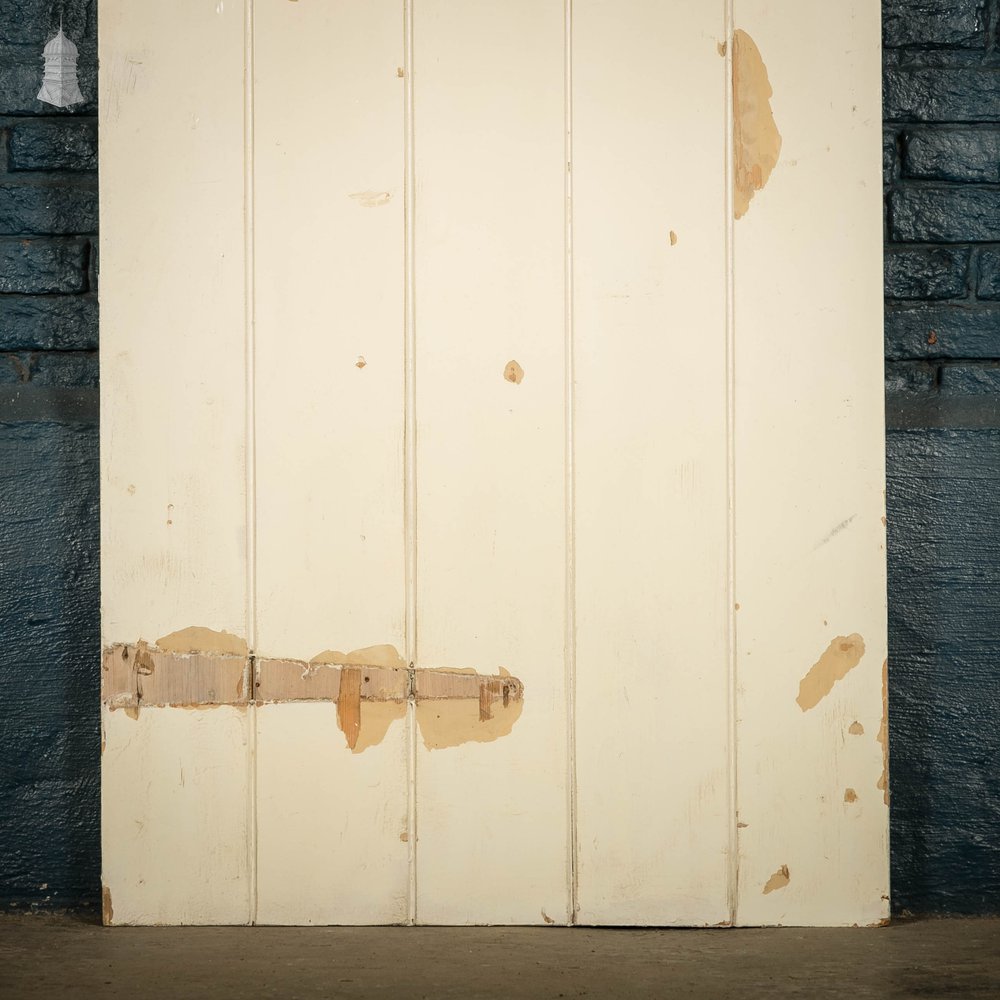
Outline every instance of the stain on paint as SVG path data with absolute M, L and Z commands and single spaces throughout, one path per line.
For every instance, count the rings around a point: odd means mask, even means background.
M 669 241 L 671 246 L 676 246 L 678 239 L 676 232 L 670 229 L 669 234 Z
M 817 549 L 825 545 L 850 526 L 858 515 L 854 514 L 835 525 L 819 543 L 814 547 Z
M 103 885 L 102 890 L 102 922 L 104 926 L 111 926 L 114 918 L 112 896 L 109 887 Z
M 844 678 L 861 660 L 865 651 L 864 639 L 856 633 L 849 636 L 838 636 L 833 639 L 825 651 L 801 680 L 797 702 L 803 712 L 813 708 L 830 693 L 836 683 Z
M 199 653 L 246 656 L 249 648 L 245 639 L 223 630 L 213 630 L 205 627 L 191 626 L 161 637 L 156 640 L 156 646 L 161 652 L 176 653 Z
M 516 384 L 520 384 L 524 376 L 524 371 L 521 365 L 515 360 L 510 360 L 504 368 L 504 378 L 509 382 Z
M 353 667 L 345 667 L 341 671 L 339 695 L 336 704 L 337 722 L 347 741 L 348 746 L 353 752 L 357 745 L 361 722 L 361 689 L 362 669 Z
M 858 721 L 854 721 L 848 728 L 849 735 L 863 735 L 865 731 L 863 725 Z
M 767 70 L 756 43 L 745 31 L 738 29 L 733 33 L 733 75 L 732 80 L 734 116 L 733 125 L 734 155 L 734 217 L 739 220 L 747 212 L 750 202 L 757 192 L 763 189 L 778 161 L 782 140 L 774 119 L 770 101 L 773 93 Z
M 845 789 L 844 796 L 844 803 L 855 803 L 858 798 L 856 791 L 852 788 Z
M 355 366 L 359 369 L 362 369 L 366 367 L 367 363 L 363 356 L 358 356 Z
M 881 744 L 883 761 L 881 776 L 876 784 L 877 789 L 883 792 L 884 805 L 889 806 L 890 796 L 888 784 L 889 766 L 888 721 L 888 663 L 887 659 L 883 662 L 882 673 L 882 715 L 880 727 L 877 736 L 877 741 Z
M 494 741 L 509 734 L 520 717 L 522 709 L 522 700 L 510 701 L 507 707 L 493 705 L 490 718 L 484 722 L 481 718 L 479 698 L 467 698 L 450 701 L 438 701 L 418 702 L 416 709 L 416 719 L 424 745 L 429 750 L 445 749 L 471 742 L 485 743 Z
M 783 865 L 771 875 L 763 889 L 763 894 L 767 894 L 784 888 L 790 883 L 790 873 L 787 865 Z
M 389 191 L 363 191 L 350 194 L 349 197 L 362 207 L 369 208 L 374 208 L 386 205 L 390 200 L 391 196 Z

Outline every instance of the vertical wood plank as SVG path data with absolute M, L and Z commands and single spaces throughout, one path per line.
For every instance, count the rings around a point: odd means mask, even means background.
M 243 177 L 244 27 L 242 6 L 179 1 L 166 7 L 103 0 L 100 13 L 101 287 L 102 632 L 104 644 L 150 640 L 187 626 L 204 626 L 245 636 L 244 259 Z M 149 709 L 133 721 L 120 710 L 104 714 L 105 750 L 102 763 L 103 869 L 114 922 L 244 923 L 250 917 L 248 857 L 246 713 L 235 709 L 194 710 Z
M 716 46 L 724 40 L 723 4 L 689 0 L 672 3 L 575 0 L 573 7 L 573 207 L 577 620 L 576 684 L 579 922 L 593 924 L 713 924 L 727 919 L 727 853 L 730 830 L 727 711 L 728 670 L 725 169 L 725 63 Z
M 387 645 L 403 651 L 402 341 L 403 158 L 402 6 L 393 0 L 347 0 L 336 5 L 260 0 L 256 5 L 255 160 L 256 438 L 257 441 L 257 653 L 308 660 L 330 649 L 346 653 L 362 647 Z M 258 919 L 262 923 L 391 923 L 405 919 L 407 882 L 407 738 L 404 720 L 390 721 L 381 742 L 369 746 L 364 739 L 370 704 L 360 704 L 360 741 L 353 752 L 338 724 L 338 705 L 266 705 L 258 709 Z M 357 742 L 357 718 L 348 726 Z
M 501 665 L 524 682 L 523 710 L 507 736 L 432 750 L 425 743 L 437 721 L 459 741 L 459 721 L 479 726 L 479 703 L 418 703 L 417 792 L 417 921 L 424 923 L 564 923 L 567 918 L 566 732 L 564 669 L 564 426 L 563 5 L 561 0 L 514 0 L 500 4 L 477 0 L 419 0 L 414 21 L 416 199 L 417 531 L 417 666 L 469 668 L 494 674 Z
M 735 28 L 745 33 L 734 50 L 738 79 L 735 111 L 747 115 L 742 149 L 737 129 L 736 163 L 752 168 L 776 158 L 755 141 L 771 131 L 761 119 L 769 102 L 781 143 L 774 168 L 734 226 L 737 460 L 736 545 L 739 705 L 738 764 L 740 837 L 738 922 L 744 924 L 871 924 L 888 915 L 887 820 L 882 774 L 883 664 L 886 657 L 881 287 L 880 72 L 879 5 L 856 0 L 833 7 L 815 0 L 735 0 Z

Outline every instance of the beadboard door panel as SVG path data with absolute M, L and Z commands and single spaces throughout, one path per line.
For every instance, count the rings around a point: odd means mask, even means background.
M 403 81 L 396 72 L 403 62 L 401 7 L 395 0 L 293 5 L 284 0 L 262 0 L 254 5 L 253 179 L 256 623 L 253 645 L 259 659 L 302 661 L 290 671 L 329 673 L 358 650 L 382 647 L 396 661 L 404 647 L 403 437 Z M 261 689 L 257 720 L 258 912 L 260 923 L 393 923 L 407 919 L 408 722 L 403 703 L 386 706 L 359 700 L 359 731 L 350 736 L 339 728 L 336 704 L 283 702 L 283 691 Z M 372 713 L 395 713 L 385 724 L 374 739 Z M 267 686 L 271 673 L 263 666 L 259 681 Z
M 101 0 L 103 763 L 104 920 L 108 923 L 748 925 L 879 924 L 888 915 L 878 7 L 870 0 L 710 0 L 263 0 L 158 6 Z
M 577 0 L 572 11 L 574 432 L 576 531 L 576 760 L 579 920 L 587 924 L 712 924 L 727 920 L 730 791 L 728 695 L 729 675 L 725 158 L 726 66 L 716 47 L 726 34 L 722 2 L 630 3 L 628 16 L 607 0 Z
M 770 178 L 734 226 L 736 516 L 734 537 L 738 651 L 739 900 L 736 918 L 740 924 L 871 924 L 888 916 L 887 734 L 885 697 L 886 641 L 882 340 L 880 68 L 878 4 L 855 2 L 833 12 L 822 4 L 736 0 L 737 64 L 749 92 L 760 87 L 765 72 L 781 151 Z M 811 52 L 791 42 L 821 31 L 824 44 Z
M 206 3 L 183 0 L 166 6 L 102 2 L 100 19 L 101 267 L 102 642 L 106 651 L 139 643 L 187 650 L 191 626 L 207 630 L 194 646 L 207 646 L 224 634 L 244 652 L 248 609 L 246 551 L 244 136 L 243 132 L 245 35 L 242 16 L 221 17 Z M 110 688 L 108 661 L 102 673 L 102 862 L 106 923 L 246 923 L 252 912 L 251 728 L 247 707 L 162 707 L 143 699 L 155 678 L 145 657 L 131 653 L 123 684 Z

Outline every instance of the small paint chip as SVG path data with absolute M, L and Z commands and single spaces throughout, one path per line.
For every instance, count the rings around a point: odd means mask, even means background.
M 104 926 L 111 926 L 114 920 L 112 897 L 109 886 L 102 886 L 102 921 Z
M 676 246 L 678 238 L 676 232 L 670 229 L 669 236 L 669 241 L 671 246 Z
M 399 836 L 400 841 L 404 843 L 408 843 L 409 839 L 408 832 L 406 831 L 402 831 Z
M 787 865 L 783 865 L 771 875 L 763 889 L 763 894 L 767 894 L 784 888 L 790 883 L 790 873 Z
M 799 693 L 796 700 L 803 712 L 813 708 L 830 693 L 836 683 L 844 678 L 861 660 L 865 651 L 865 644 L 861 635 L 855 633 L 849 636 L 836 636 L 821 656 L 812 666 L 800 682 Z
M 504 368 L 504 378 L 509 382 L 516 384 L 520 384 L 524 376 L 524 371 L 521 365 L 515 360 L 510 360 Z
M 859 721 L 855 720 L 848 728 L 848 732 L 852 735 L 863 735 L 865 731 L 863 725 Z
M 362 207 L 369 208 L 381 207 L 390 201 L 391 196 L 390 192 L 384 191 L 363 191 L 350 194 L 349 197 L 356 202 Z
M 732 84 L 733 95 L 734 185 L 734 217 L 739 220 L 746 213 L 755 194 L 764 188 L 778 160 L 782 144 L 782 139 L 775 122 L 770 102 L 773 92 L 766 67 L 756 43 L 745 31 L 738 29 L 734 32 Z
M 889 768 L 888 721 L 888 662 L 886 658 L 882 667 L 882 700 L 883 706 L 881 724 L 876 738 L 882 748 L 883 763 L 881 775 L 876 785 L 877 789 L 883 792 L 884 805 L 889 806 L 890 796 L 888 784 Z
M 844 803 L 855 803 L 858 798 L 856 791 L 852 788 L 846 788 L 844 794 Z
M 937 344 L 938 340 L 937 334 L 935 330 L 931 330 L 928 335 L 927 340 L 928 345 L 933 346 Z
M 363 369 L 368 364 L 363 356 L 358 356 L 355 366 L 359 369 Z
M 717 51 L 720 57 L 725 57 L 727 52 L 727 41 L 722 41 L 717 43 Z
M 403 67 L 397 67 L 397 69 L 396 74 L 398 78 L 404 78 L 404 71 Z

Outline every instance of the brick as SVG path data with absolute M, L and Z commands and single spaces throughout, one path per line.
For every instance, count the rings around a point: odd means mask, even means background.
M 904 361 L 906 362 L 887 362 L 885 366 L 885 390 L 887 395 L 925 395 L 937 391 L 938 366 L 927 362 Z
M 37 0 L 0 0 L 0 41 L 12 43 L 38 45 L 40 55 L 41 47 L 59 28 L 61 23 L 66 34 L 77 44 L 82 40 L 96 38 L 96 0 L 62 0 L 58 3 L 44 2 Z
M 94 350 L 98 345 L 98 304 L 96 295 L 26 295 L 0 294 L 0 351 L 40 350 Z
M 985 41 L 986 24 L 984 0 L 960 0 L 944 4 L 939 0 L 883 0 L 882 7 L 883 44 L 888 47 L 919 45 L 944 46 L 962 46 L 983 45 Z
M 936 299 L 965 297 L 967 290 L 966 282 L 970 253 L 967 248 L 936 247 L 932 248 L 887 248 L 884 259 L 885 298 L 896 299 Z
M 1000 398 L 1000 368 L 994 363 L 980 363 L 973 364 L 966 363 L 956 364 L 948 364 L 941 367 L 940 392 L 944 395 L 993 395 Z
M 902 173 L 904 177 L 965 182 L 1000 183 L 1000 127 L 976 128 L 929 128 L 910 130 L 904 133 L 903 144 Z
M 891 185 L 895 179 L 897 158 L 897 133 L 891 129 L 885 129 L 883 133 L 883 183 L 885 187 Z
M 978 277 L 976 293 L 980 299 L 991 300 L 1000 300 L 1000 250 L 993 248 L 980 251 L 978 259 Z
M 0 235 L 41 234 L 63 235 L 96 232 L 98 224 L 98 193 L 95 188 L 69 185 L 0 184 Z
M 37 170 L 92 171 L 97 170 L 97 124 L 95 120 L 76 121 L 70 119 L 54 121 L 28 120 L 15 123 L 10 130 L 8 171 Z
M 74 293 L 86 291 L 86 274 L 87 240 L 69 238 L 13 239 L 0 239 L 0 292 L 17 292 L 31 294 Z
M 958 305 L 897 304 L 888 303 L 885 312 L 885 355 L 888 360 L 931 358 L 1000 358 L 1000 305 L 984 304 Z
M 912 68 L 889 65 L 883 73 L 883 104 L 884 118 L 891 121 L 940 122 L 995 122 L 1000 114 L 1000 66 L 959 67 L 924 67 Z
M 63 110 L 36 100 L 41 84 L 42 65 L 40 45 L 10 45 L 0 44 L 0 115 L 38 115 L 71 117 L 75 115 L 95 115 L 97 110 L 97 75 L 96 44 L 91 43 L 79 43 L 78 78 L 84 102 Z
M 915 187 L 893 192 L 890 196 L 890 212 L 892 240 L 900 242 L 991 242 L 1000 240 L 1000 188 L 964 187 Z
M 23 384 L 31 387 L 86 388 L 97 388 L 99 383 L 99 368 L 97 352 L 45 352 L 0 355 L 0 385 Z

